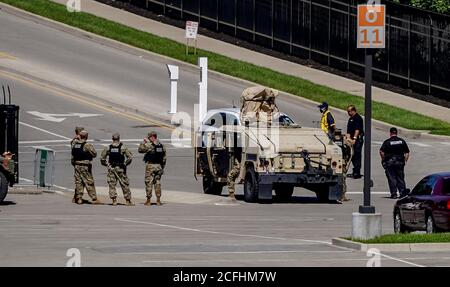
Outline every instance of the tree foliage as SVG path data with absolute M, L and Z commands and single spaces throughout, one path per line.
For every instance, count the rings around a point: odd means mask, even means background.
M 411 6 L 436 12 L 440 13 L 449 14 L 450 14 L 450 0 L 394 0 L 395 2 L 403 4 L 411 5 Z

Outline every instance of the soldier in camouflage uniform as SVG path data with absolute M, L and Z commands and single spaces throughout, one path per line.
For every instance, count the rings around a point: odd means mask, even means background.
M 109 194 L 112 201 L 112 205 L 115 206 L 117 205 L 117 197 L 116 186 L 118 181 L 122 189 L 127 206 L 134 206 L 134 204 L 131 200 L 131 192 L 129 186 L 129 180 L 126 171 L 127 166 L 132 163 L 132 154 L 127 147 L 120 142 L 120 135 L 116 133 L 112 135 L 112 144 L 104 149 L 101 154 L 101 164 L 108 167 L 107 181 L 109 186 Z
M 72 154 L 74 167 L 75 191 L 75 200 L 77 204 L 82 204 L 83 191 L 85 187 L 88 194 L 91 198 L 93 204 L 101 204 L 97 197 L 94 181 L 92 174 L 92 159 L 96 157 L 97 155 L 93 145 L 87 142 L 88 137 L 88 133 L 85 129 L 79 133 L 79 140 L 74 141 L 72 148 Z
M 79 126 L 75 127 L 75 137 L 72 139 L 70 144 L 72 148 L 75 143 L 80 139 L 79 134 L 85 128 L 81 127 L 77 127 Z M 75 166 L 73 158 L 73 155 L 71 158 L 71 162 L 72 166 Z M 74 203 L 76 202 L 75 193 L 74 196 L 72 200 L 72 203 Z
M 152 132 L 148 133 L 148 137 L 144 138 L 144 142 L 139 145 L 138 152 L 141 153 L 145 153 L 144 160 L 146 163 L 145 179 L 146 191 L 147 201 L 146 199 L 145 205 L 150 206 L 153 187 L 154 187 L 157 200 L 157 206 L 161 205 L 161 177 L 163 174 L 166 163 L 166 150 L 164 146 L 157 140 L 157 136 L 156 132 Z
M 233 200 L 235 200 L 235 182 L 240 173 L 241 165 L 242 152 L 242 148 L 235 148 L 234 150 L 233 161 L 233 165 L 228 174 L 227 179 L 227 184 L 229 195 L 229 197 Z

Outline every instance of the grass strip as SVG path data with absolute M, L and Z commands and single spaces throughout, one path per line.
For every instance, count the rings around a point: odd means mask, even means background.
M 373 239 L 365 240 L 353 239 L 348 237 L 344 239 L 362 243 L 368 244 L 372 244 L 407 243 L 450 243 L 450 233 L 435 233 L 431 234 L 411 233 L 407 234 L 387 234 L 377 237 Z
M 252 64 L 207 51 L 199 49 L 197 55 L 185 55 L 185 45 L 169 39 L 157 36 L 83 12 L 73 13 L 68 12 L 65 6 L 46 0 L 0 0 L 0 1 L 35 14 L 99 35 L 159 54 L 196 65 L 198 56 L 208 57 L 209 69 L 225 74 L 250 81 L 286 92 L 308 99 L 319 102 L 326 101 L 332 106 L 345 110 L 349 104 L 354 104 L 360 112 L 364 111 L 364 98 L 313 83 L 306 80 Z M 393 125 L 413 130 L 428 130 L 433 134 L 450 135 L 450 123 L 386 104 L 373 101 L 373 118 Z

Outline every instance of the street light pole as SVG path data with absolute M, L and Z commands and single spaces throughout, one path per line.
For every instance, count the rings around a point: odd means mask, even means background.
M 372 185 L 371 174 L 371 139 L 372 105 L 372 49 L 365 49 L 365 130 L 364 161 L 364 191 L 363 189 L 364 198 L 363 205 L 359 206 L 359 212 L 367 214 L 375 213 L 375 207 L 371 205 L 371 189 Z

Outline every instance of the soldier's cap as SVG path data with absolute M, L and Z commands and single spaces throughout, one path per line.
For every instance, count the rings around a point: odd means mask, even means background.
M 148 137 L 152 137 L 152 136 L 156 137 L 157 135 L 158 134 L 154 131 L 150 131 L 148 134 Z
M 80 131 L 79 135 L 86 136 L 88 135 L 88 131 L 84 129 L 81 131 Z
M 121 139 L 120 138 L 120 134 L 119 133 L 115 133 L 112 135 L 112 139 L 115 140 Z
M 328 104 L 327 102 L 322 102 L 319 106 L 318 104 L 318 108 L 321 109 L 327 109 L 329 105 Z
M 398 132 L 397 128 L 393 127 L 390 128 L 390 133 L 393 134 L 397 134 Z

